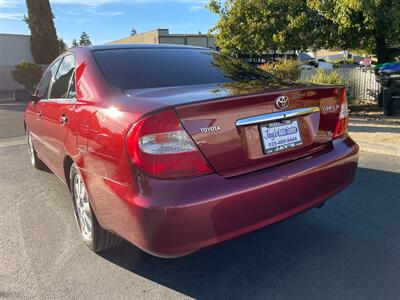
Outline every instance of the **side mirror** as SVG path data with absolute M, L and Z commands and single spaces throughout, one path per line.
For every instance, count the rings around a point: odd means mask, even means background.
M 36 103 L 40 100 L 42 99 L 36 94 L 32 94 L 34 95 L 31 95 L 31 100 L 35 103 Z

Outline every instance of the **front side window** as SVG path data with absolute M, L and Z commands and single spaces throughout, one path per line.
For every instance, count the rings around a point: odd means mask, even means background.
M 75 59 L 73 55 L 66 55 L 63 59 L 57 72 L 52 85 L 50 95 L 50 99 L 62 99 L 68 97 L 68 90 L 72 76 L 74 72 L 75 68 Z
M 60 62 L 60 60 L 57 60 L 46 72 L 44 75 L 38 88 L 38 92 L 37 95 L 39 98 L 40 99 L 45 99 L 48 97 L 48 93 L 50 82 L 51 84 L 51 80 L 55 75 L 57 70 Z

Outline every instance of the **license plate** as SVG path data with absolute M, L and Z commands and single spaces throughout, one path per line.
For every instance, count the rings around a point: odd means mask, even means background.
M 298 122 L 295 120 L 284 120 L 284 121 L 268 123 L 260 126 L 260 131 L 262 139 L 263 149 L 265 154 L 269 154 L 285 150 L 296 147 L 302 144 L 301 136 L 299 130 Z

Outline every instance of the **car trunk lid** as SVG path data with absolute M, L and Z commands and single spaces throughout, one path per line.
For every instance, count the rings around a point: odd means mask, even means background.
M 278 83 L 261 84 L 230 83 L 161 88 L 156 88 L 124 91 L 133 100 L 132 105 L 141 100 L 141 107 L 147 107 L 148 111 L 161 110 L 168 108 L 174 108 L 182 124 L 210 164 L 218 174 L 230 177 L 263 168 L 277 165 L 309 155 L 315 152 L 324 150 L 331 145 L 340 110 L 340 97 L 344 88 L 337 86 L 323 86 L 299 84 Z M 272 128 L 264 126 L 275 126 L 271 131 L 276 134 L 283 130 L 290 130 L 297 127 L 299 141 L 294 141 L 291 147 L 280 147 L 266 148 L 265 141 L 262 134 L 262 130 L 267 131 Z M 288 106 L 281 109 L 277 107 L 276 102 L 279 97 L 286 97 L 289 101 Z M 285 122 L 289 122 L 286 127 L 281 125 Z
M 184 105 L 180 105 L 175 108 L 182 124 L 216 172 L 225 176 L 233 176 L 259 169 L 284 163 L 310 154 L 325 149 L 330 145 L 338 118 L 340 103 L 340 87 L 326 87 L 296 88 L 291 89 L 261 92 L 253 94 L 245 94 Z M 283 98 L 289 101 L 288 106 L 280 109 L 276 101 Z M 285 140 L 281 145 L 282 139 L 278 136 L 282 133 L 293 140 Z M 272 144 L 270 143 L 275 134 L 276 138 Z

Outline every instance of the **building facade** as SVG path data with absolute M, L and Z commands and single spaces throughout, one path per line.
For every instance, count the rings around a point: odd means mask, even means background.
M 170 44 L 187 45 L 203 47 L 211 48 L 216 49 L 215 41 L 213 36 L 208 34 L 170 34 L 168 29 L 156 29 L 151 31 L 140 33 L 124 38 L 110 42 L 110 44 L 131 44 L 129 43 L 138 44 Z
M 16 65 L 23 61 L 34 62 L 30 47 L 30 35 L 5 34 L 0 34 L 0 91 L 11 91 L 25 88 L 19 84 L 12 79 L 11 71 L 13 70 Z

